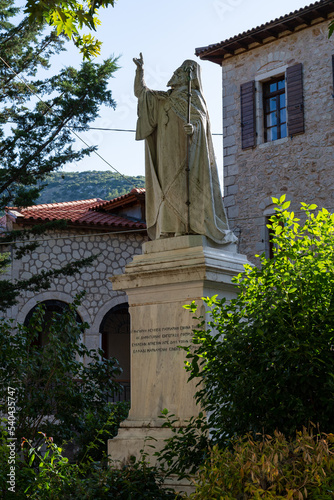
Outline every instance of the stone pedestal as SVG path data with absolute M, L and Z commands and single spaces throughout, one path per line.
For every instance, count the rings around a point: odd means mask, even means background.
M 126 266 L 125 273 L 112 279 L 114 289 L 126 291 L 130 307 L 131 325 L 131 407 L 128 419 L 122 425 L 117 436 L 108 442 L 108 453 L 112 460 L 125 460 L 131 455 L 140 456 L 140 450 L 144 448 L 145 438 L 153 437 L 156 441 L 147 444 L 155 444 L 156 449 L 163 448 L 165 438 L 169 438 L 169 430 L 161 427 L 160 413 L 165 407 L 178 418 L 178 425 L 182 426 L 185 420 L 199 413 L 199 409 L 194 402 L 195 381 L 188 383 L 188 375 L 184 368 L 185 352 L 177 347 L 190 345 L 192 337 L 192 330 L 197 324 L 191 313 L 182 307 L 194 300 L 199 304 L 198 315 L 204 312 L 202 297 L 217 295 L 229 299 L 235 296 L 234 287 L 231 282 L 231 278 L 242 271 L 247 261 L 246 257 L 236 253 L 236 245 L 214 246 L 202 235 L 190 235 L 147 242 L 143 246 L 143 255 L 133 257 L 133 262 Z M 145 451 L 151 450 L 145 445 Z

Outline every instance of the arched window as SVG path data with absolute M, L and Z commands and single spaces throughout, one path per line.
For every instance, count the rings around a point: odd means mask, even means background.
M 39 306 L 43 304 L 45 311 L 43 322 L 43 327 L 42 331 L 38 335 L 38 339 L 36 339 L 34 343 L 42 347 L 48 342 L 49 328 L 52 318 L 56 314 L 60 314 L 69 309 L 68 303 L 62 301 L 56 300 L 47 300 L 37 304 L 36 306 L 32 308 L 25 318 L 24 324 L 26 327 L 29 323 L 34 313 Z M 78 323 L 83 323 L 78 313 L 76 319 Z
M 116 379 L 123 387 L 123 392 L 118 395 L 116 400 L 130 401 L 130 315 L 128 309 L 128 304 L 124 303 L 113 307 L 104 317 L 100 326 L 100 332 L 102 335 L 102 348 L 107 359 L 113 357 L 117 359 L 123 371 Z

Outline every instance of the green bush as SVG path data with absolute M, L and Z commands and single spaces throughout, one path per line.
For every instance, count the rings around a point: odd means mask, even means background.
M 88 495 L 85 497 L 78 497 L 78 500 L 85 498 L 89 499 L 94 498 L 94 493 L 96 498 L 124 500 L 173 500 L 178 497 L 172 490 L 163 488 L 162 479 L 157 470 L 144 461 L 128 463 L 120 469 L 115 468 L 111 468 L 98 476 L 100 483 L 100 487 L 96 488 L 96 479 L 89 480 Z
M 127 418 L 130 406 L 128 402 L 119 402 L 115 403 L 105 403 L 105 405 L 100 407 L 98 412 L 88 411 L 84 417 L 85 423 L 83 430 L 74 440 L 74 444 L 79 448 L 74 459 L 78 462 L 84 461 L 88 456 L 90 460 L 98 461 L 106 457 L 107 441 L 117 435 L 120 423 Z
M 180 479 L 185 478 L 190 478 L 198 469 L 201 464 L 203 464 L 209 453 L 209 429 L 206 416 L 201 411 L 198 416 L 185 420 L 185 426 L 174 426 L 178 421 L 174 414 L 170 414 L 167 409 L 163 409 L 161 417 L 163 420 L 162 427 L 167 428 L 171 431 L 171 437 L 166 440 L 166 444 L 161 451 L 155 452 L 159 466 L 166 475 L 176 474 Z
M 40 500 L 94 500 L 100 499 L 139 500 L 149 499 L 162 500 L 170 500 L 175 499 L 175 493 L 162 488 L 162 479 L 157 473 L 156 469 L 152 467 L 143 459 L 138 462 L 133 460 L 119 468 L 110 467 L 89 460 L 85 463 L 71 464 L 62 454 L 63 450 L 54 443 L 52 438 L 44 436 L 47 449 L 43 453 L 41 444 L 37 449 L 27 440 L 29 461 L 27 467 L 34 468 L 35 474 L 35 479 L 25 491 L 26 498 Z
M 232 437 L 251 433 L 273 433 L 276 428 L 287 436 L 294 436 L 296 430 L 308 425 L 309 420 L 319 424 L 322 431 L 331 432 L 334 419 L 334 230 L 334 215 L 323 209 L 315 214 L 316 205 L 308 206 L 302 202 L 302 209 L 306 220 L 302 225 L 293 212 L 286 211 L 289 205 L 282 197 L 272 218 L 268 229 L 273 233 L 274 259 L 261 258 L 261 267 L 246 266 L 245 272 L 234 280 L 239 295 L 229 302 L 215 298 L 205 300 L 210 318 L 208 331 L 203 321 L 194 334 L 194 347 L 188 348 L 187 359 L 190 378 L 197 379 L 200 384 L 195 398 L 207 414 L 213 440 L 221 445 L 227 444 Z M 197 305 L 193 304 L 187 307 L 195 314 Z
M 219 450 L 217 445 L 213 447 L 210 457 L 201 468 L 196 483 L 196 492 L 188 497 L 194 500 L 234 500 L 261 499 L 268 500 L 293 499 L 332 500 L 334 496 L 334 434 L 314 436 L 304 428 L 303 432 L 298 432 L 294 440 L 289 441 L 280 433 L 276 431 L 273 436 L 264 436 L 259 440 L 255 440 L 249 435 L 234 442 L 232 450 L 228 449 Z
M 7 419 L 3 418 L 0 421 L 0 499 L 6 499 L 25 500 L 26 498 L 25 489 L 35 482 L 35 471 L 31 468 L 27 464 L 19 453 L 16 453 L 14 457 L 10 455 L 10 449 L 7 445 L 14 443 L 8 439 L 10 437 L 7 431 L 8 427 Z M 14 469 L 15 477 L 13 482 L 9 474 Z
M 8 449 L 4 440 L 0 448 L 0 499 L 26 500 L 98 500 L 102 499 L 139 500 L 149 499 L 162 500 L 173 500 L 179 497 L 170 489 L 164 489 L 163 484 L 164 477 L 159 470 L 149 465 L 144 454 L 139 461 L 131 460 L 120 467 L 109 466 L 106 461 L 94 461 L 90 455 L 86 454 L 81 462 L 71 463 L 64 455 L 63 448 L 54 443 L 52 438 L 40 432 L 42 439 L 40 446 L 35 446 L 27 439 L 23 440 L 23 449 L 25 453 L 25 460 L 18 454 L 15 459 L 15 482 L 14 491 L 9 490 L 8 475 Z M 95 447 L 88 446 L 88 452 Z

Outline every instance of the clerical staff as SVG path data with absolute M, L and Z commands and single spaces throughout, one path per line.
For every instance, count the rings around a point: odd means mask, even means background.
M 187 144 L 186 167 L 186 186 L 187 198 L 186 202 L 187 208 L 187 234 L 190 234 L 190 163 L 189 159 L 191 142 L 191 136 L 189 133 L 187 136 Z M 191 117 L 191 82 L 193 67 L 193 65 L 190 65 L 184 69 L 187 73 L 188 85 L 188 97 L 187 120 L 187 125 L 191 125 L 190 119 Z

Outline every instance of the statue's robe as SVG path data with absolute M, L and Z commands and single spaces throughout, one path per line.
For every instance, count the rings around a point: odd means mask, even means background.
M 186 90 L 153 91 L 143 86 L 138 96 L 138 117 L 136 135 L 137 140 L 146 140 L 145 162 L 146 166 L 146 219 L 149 237 L 154 240 L 164 236 L 187 234 L 188 225 L 187 190 L 187 136 L 184 129 L 187 118 L 188 95 Z M 192 90 L 191 109 L 191 123 L 195 130 L 191 136 L 189 150 L 189 225 L 190 233 L 204 235 L 219 244 L 235 241 L 235 237 L 229 229 L 221 194 L 211 135 L 209 120 L 205 102 L 198 90 Z

